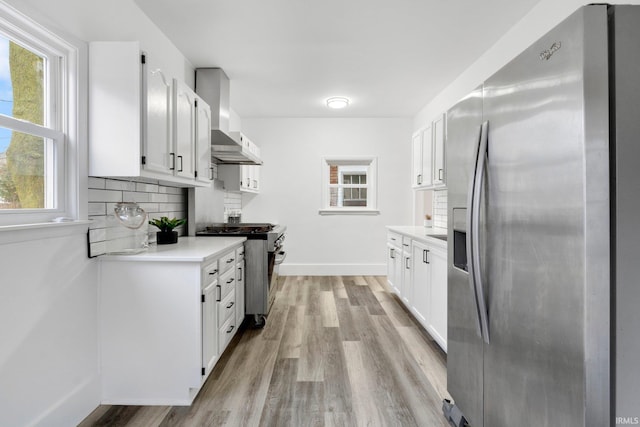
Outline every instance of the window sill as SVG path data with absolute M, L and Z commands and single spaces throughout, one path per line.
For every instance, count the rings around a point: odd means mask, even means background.
M 350 208 L 339 208 L 337 209 L 320 209 L 319 212 L 320 215 L 379 215 L 380 211 L 376 209 L 362 209 Z
M 53 222 L 0 226 L 0 244 L 5 244 L 59 237 L 67 236 L 75 234 L 86 234 L 88 228 L 92 221 L 86 220 L 76 220 L 67 222 Z

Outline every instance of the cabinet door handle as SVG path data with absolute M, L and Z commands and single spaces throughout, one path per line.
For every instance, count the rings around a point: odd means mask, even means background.
M 243 275 L 242 271 L 242 267 L 240 267 L 238 268 L 239 272 L 239 276 L 238 280 L 239 282 L 242 281 L 242 277 Z
M 417 177 L 417 183 L 418 185 L 422 184 L 422 174 L 419 174 Z
M 231 327 L 225 332 L 227 333 L 231 333 L 235 327 L 234 325 L 229 326 Z
M 218 295 L 216 299 L 216 302 L 220 302 L 221 300 L 221 287 L 220 285 L 216 285 L 217 291 L 218 291 Z
M 428 260 L 428 256 L 429 250 L 423 250 L 423 263 L 430 264 Z
M 406 269 L 410 269 L 410 258 L 406 258 L 405 261 L 405 267 Z
M 438 178 L 439 180 L 443 180 L 443 169 L 438 169 Z
M 394 249 L 392 248 L 390 248 L 390 257 L 391 259 L 395 259 L 394 253 Z
M 180 170 L 179 168 L 178 172 L 183 172 L 183 156 L 177 156 L 177 157 L 180 161 Z
M 234 303 L 235 302 L 230 302 L 227 306 L 226 308 L 228 309 L 232 307 L 233 307 Z
M 169 169 L 171 170 L 175 170 L 175 153 L 169 153 L 170 157 L 170 165 Z
M 210 178 L 208 179 L 212 180 L 214 179 L 213 172 L 213 167 L 211 167 L 209 168 L 210 174 Z

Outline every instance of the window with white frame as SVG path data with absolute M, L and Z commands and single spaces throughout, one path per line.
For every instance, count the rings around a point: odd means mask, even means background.
M 48 221 L 59 216 L 72 217 L 76 216 L 71 203 L 70 187 L 71 170 L 67 155 L 67 145 L 70 138 L 75 139 L 75 131 L 70 134 L 71 110 L 77 107 L 72 97 L 76 82 L 76 74 L 70 71 L 70 66 L 76 62 L 76 49 L 72 46 L 0 2 L 0 225 L 25 224 Z
M 373 157 L 325 157 L 322 161 L 323 172 L 322 185 L 323 205 L 320 210 L 320 214 L 363 213 L 377 213 L 377 159 Z

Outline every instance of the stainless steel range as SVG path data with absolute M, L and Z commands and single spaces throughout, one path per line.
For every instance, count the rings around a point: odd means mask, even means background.
M 208 225 L 204 230 L 196 232 L 196 236 L 225 236 L 230 235 L 246 237 L 245 248 L 245 316 L 250 316 L 254 327 L 263 327 L 276 294 L 276 286 L 278 278 L 278 266 L 284 261 L 286 254 L 283 249 L 286 227 L 282 225 L 277 225 L 266 223 L 240 223 L 236 224 L 222 223 Z

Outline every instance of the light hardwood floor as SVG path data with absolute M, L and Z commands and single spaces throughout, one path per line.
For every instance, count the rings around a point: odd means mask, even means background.
M 447 427 L 440 408 L 446 393 L 446 357 L 437 345 L 404 309 L 398 299 L 387 290 L 386 277 L 359 276 L 329 277 L 290 276 L 281 278 L 276 299 L 264 330 L 242 330 L 227 349 L 192 405 L 187 407 L 100 406 L 81 423 L 81 427 L 98 426 L 327 426 L 403 426 Z

